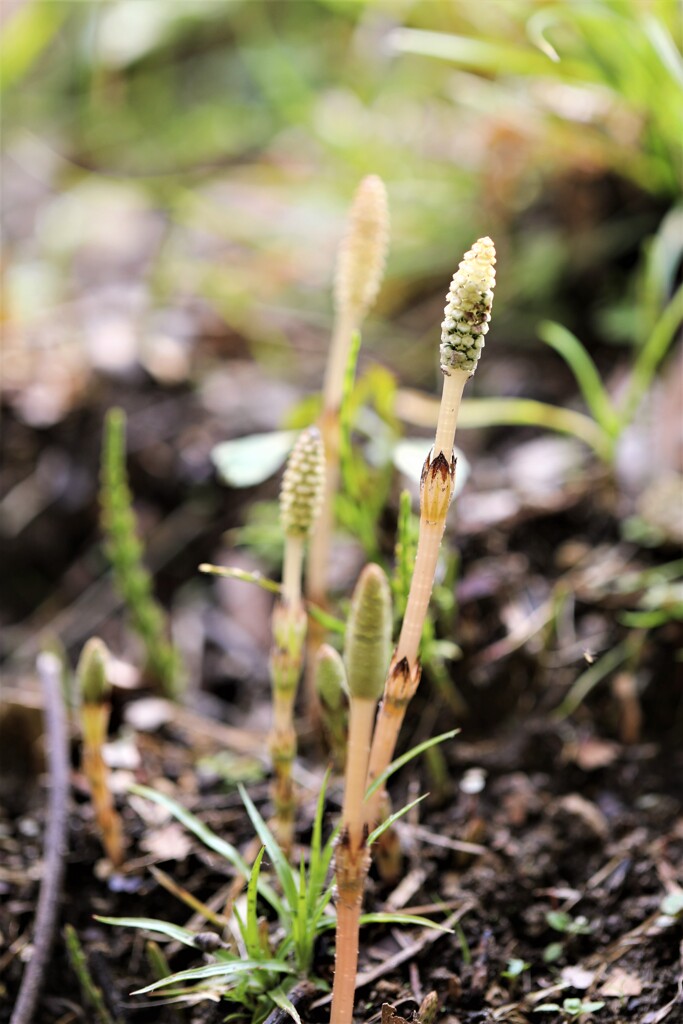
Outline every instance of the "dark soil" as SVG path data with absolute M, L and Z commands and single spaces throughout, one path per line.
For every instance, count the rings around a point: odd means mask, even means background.
M 618 617 L 642 592 L 616 587 L 614 581 L 661 558 L 619 541 L 613 485 L 590 471 L 579 490 L 563 490 L 551 511 L 530 499 L 488 531 L 463 521 L 456 634 L 464 655 L 451 669 L 460 698 L 426 676 L 405 728 L 404 747 L 458 724 L 462 734 L 434 756 L 413 762 L 394 779 L 396 805 L 426 790 L 432 795 L 398 827 L 405 863 L 399 884 L 371 877 L 366 909 L 402 909 L 453 921 L 452 935 L 382 925 L 363 932 L 357 1019 L 378 1020 L 383 1002 L 408 1021 L 427 992 L 437 991 L 443 1020 L 451 1023 L 562 1020 L 563 1014 L 533 1007 L 574 997 L 605 1003 L 595 1020 L 644 1024 L 681 1020 L 681 922 L 661 911 L 665 896 L 680 893 L 682 856 L 683 704 L 675 654 L 682 628 L 673 621 L 647 633 L 621 667 L 621 690 L 612 673 L 566 718 L 555 711 L 577 676 L 588 667 L 584 652 L 608 650 L 629 634 Z M 126 870 L 114 876 L 107 872 L 79 764 L 79 740 L 74 729 L 70 838 L 59 932 L 35 1024 L 94 1021 L 66 957 L 61 928 L 74 925 L 114 1018 L 122 1022 L 219 1021 L 229 1007 L 169 1008 L 129 994 L 151 979 L 141 936 L 94 922 L 93 915 L 158 917 L 185 924 L 190 912 L 156 882 L 149 868 L 157 864 L 193 894 L 207 902 L 229 885 L 232 870 L 175 827 L 144 816 L 123 792 L 132 779 L 167 791 L 247 852 L 253 840 L 235 786 L 220 779 L 205 759 L 226 749 L 234 733 L 216 734 L 220 720 L 244 730 L 232 774 L 261 777 L 249 789 L 267 815 L 268 787 L 261 768 L 268 707 L 263 651 L 267 648 L 267 601 L 249 587 L 219 599 L 200 584 L 192 589 L 195 619 L 202 622 L 203 687 L 192 686 L 188 699 L 201 718 L 151 723 L 141 732 L 123 724 L 145 689 L 116 689 L 111 735 L 120 737 L 114 775 L 130 845 Z M 10 420 L 5 443 L 32 462 L 46 451 L 61 451 L 70 481 L 80 468 L 83 485 L 76 501 L 69 486 L 6 552 L 13 579 L 21 562 L 28 568 L 7 616 L 10 626 L 38 606 L 30 619 L 9 629 L 2 749 L 1 967 L 5 997 L 0 1022 L 8 1021 L 30 946 L 36 896 L 41 874 L 46 782 L 42 772 L 40 696 L 28 666 L 41 636 L 60 634 L 73 660 L 88 633 L 98 631 L 132 663 L 136 658 L 98 549 L 94 482 L 99 438 L 96 414 L 38 438 Z M 204 559 L 214 559 L 222 531 L 238 522 L 255 493 L 226 495 L 212 484 L 208 453 L 220 430 L 209 418 L 201 421 L 201 458 L 194 463 L 192 500 L 177 456 L 162 486 L 149 451 L 149 430 L 176 445 L 176 424 L 198 420 L 189 392 L 131 418 L 131 476 L 163 598 L 170 598 Z M 302 710 L 302 837 L 304 848 L 322 762 Z M 263 616 L 260 662 L 254 640 L 237 656 L 220 631 L 244 617 Z M 534 614 L 562 590 L 572 601 L 549 612 L 517 643 L 513 623 Z M 301 1005 L 303 1020 L 323 1023 L 328 1011 L 320 993 Z M 316 973 L 332 978 L 332 940 L 319 942 Z M 339 784 L 330 788 L 327 826 L 333 828 L 339 808 Z M 198 962 L 190 950 L 171 955 L 174 970 Z M 506 977 L 511 959 L 525 962 L 517 978 Z M 466 717 L 452 711 L 455 698 L 465 702 Z

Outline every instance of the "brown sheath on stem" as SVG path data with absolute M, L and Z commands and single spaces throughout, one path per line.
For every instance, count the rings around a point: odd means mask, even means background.
M 83 734 L 82 768 L 89 785 L 96 819 L 100 830 L 105 851 L 113 866 L 117 868 L 122 865 L 125 855 L 125 842 L 121 819 L 115 807 L 109 783 L 109 771 L 102 754 L 102 747 L 106 740 L 110 711 L 109 703 L 84 703 L 81 710 Z

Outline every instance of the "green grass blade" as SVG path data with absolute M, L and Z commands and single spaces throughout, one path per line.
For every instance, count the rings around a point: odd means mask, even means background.
M 617 668 L 638 650 L 642 642 L 643 634 L 635 632 L 610 649 L 597 661 L 578 677 L 565 697 L 554 713 L 558 719 L 568 718 L 575 711 L 599 682 Z
M 211 964 L 182 971 L 160 980 L 134 992 L 135 995 L 146 994 L 171 984 L 175 984 L 190 981 L 202 981 L 212 978 L 237 978 L 241 975 L 247 975 L 257 970 L 261 971 L 265 970 L 287 974 L 295 973 L 292 967 L 280 961 L 272 960 L 237 959 L 233 961 Z
M 129 787 L 130 791 L 163 807 L 210 849 L 223 857 L 247 880 L 250 875 L 250 869 L 237 850 L 230 844 L 218 836 L 194 815 L 168 796 L 144 786 L 134 784 Z M 281 917 L 284 913 L 282 902 L 269 885 L 260 879 L 259 891 Z
M 307 971 L 310 965 L 310 959 L 313 947 L 313 936 L 310 929 L 310 916 L 308 899 L 311 887 L 306 885 L 306 874 L 303 854 L 300 861 L 299 884 L 298 897 L 294 916 L 296 923 L 296 927 L 293 931 L 294 942 L 296 954 L 297 965 L 300 971 Z
M 680 285 L 637 356 L 631 375 L 626 395 L 620 410 L 621 423 L 627 425 L 636 413 L 642 399 L 650 385 L 659 365 L 666 355 L 673 340 L 683 321 L 683 284 Z
M 261 953 L 257 907 L 258 885 L 261 865 L 265 851 L 265 847 L 261 847 L 252 867 L 247 890 L 247 912 L 245 933 L 244 937 L 248 955 L 256 959 Z
M 192 948 L 198 948 L 196 944 L 196 935 L 187 929 L 177 925 L 157 919 L 129 917 L 108 917 L 95 915 L 95 920 L 104 923 L 115 926 L 133 928 L 141 930 L 143 929 L 181 943 Z
M 279 880 L 289 907 L 289 914 L 283 908 L 281 916 L 283 925 L 295 913 L 298 897 L 297 884 L 291 867 L 277 841 L 248 795 L 244 787 L 239 784 L 238 789 L 242 800 L 252 823 L 261 841 L 265 847 L 272 866 Z
M 276 988 L 270 992 L 270 997 L 275 1004 L 286 1013 L 298 1024 L 302 1024 L 301 1019 L 295 1007 L 282 988 Z
M 579 412 L 532 399 L 512 398 L 497 398 L 493 399 L 467 399 L 463 401 L 458 422 L 458 428 L 477 428 L 495 426 L 533 426 L 576 437 L 594 450 L 603 461 L 610 462 L 612 454 L 612 441 L 596 421 Z
M 407 752 L 394 760 L 373 782 L 366 792 L 366 799 L 373 795 L 393 774 L 410 761 L 425 751 L 436 745 L 444 742 L 456 736 L 460 731 L 458 728 L 429 739 L 417 745 Z
M 530 47 L 525 48 L 498 42 L 426 30 L 399 28 L 390 33 L 389 43 L 395 50 L 446 60 L 465 67 L 498 75 L 545 76 L 554 77 L 591 78 L 590 66 L 566 60 L 560 64 L 562 74 L 558 75 L 558 66 L 545 55 Z
M 370 833 L 366 843 L 370 846 L 388 829 L 398 820 L 428 796 L 430 794 L 425 793 L 399 810 L 393 813 L 382 823 Z
M 453 933 L 453 929 L 435 922 L 430 919 L 416 915 L 387 912 L 375 912 L 361 915 L 360 919 L 360 925 L 377 924 L 395 924 L 428 928 L 446 933 Z M 336 917 L 334 918 L 326 918 L 318 927 L 318 931 L 328 930 L 336 926 Z
M 361 915 L 360 920 L 361 925 L 376 923 L 385 924 L 389 923 L 422 927 L 451 934 L 453 933 L 453 929 L 424 917 L 416 915 L 386 912 L 378 912 Z
M 539 337 L 561 355 L 573 373 L 586 404 L 595 419 L 605 432 L 615 438 L 620 431 L 620 421 L 613 403 L 604 386 L 594 362 L 586 349 L 576 336 L 562 325 L 550 321 L 546 321 L 540 324 L 538 331 Z
M 310 847 L 309 872 L 309 882 L 307 892 L 307 910 L 310 916 L 325 879 L 326 872 L 321 873 L 324 851 L 322 845 L 322 832 L 326 793 L 331 770 L 329 767 L 325 773 L 317 802 L 312 831 Z
M 334 895 L 335 885 L 331 884 L 320 896 L 316 907 L 311 919 L 311 930 L 317 933 L 328 926 L 320 923 L 326 909 Z M 336 917 L 330 920 L 336 920 Z

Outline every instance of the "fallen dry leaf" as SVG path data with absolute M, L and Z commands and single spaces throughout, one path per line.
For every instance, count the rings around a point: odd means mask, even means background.
M 173 822 L 149 832 L 142 841 L 140 845 L 143 850 L 164 861 L 169 860 L 182 861 L 188 856 L 192 848 L 192 843 L 186 832 L 179 824 Z
M 598 991 L 601 996 L 615 997 L 636 996 L 641 994 L 643 987 L 643 983 L 637 976 L 630 974 L 622 968 L 615 968 Z

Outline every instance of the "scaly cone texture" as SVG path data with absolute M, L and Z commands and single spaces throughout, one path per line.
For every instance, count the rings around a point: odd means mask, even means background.
M 382 693 L 390 652 L 391 636 L 391 591 L 386 576 L 379 566 L 370 563 L 363 571 L 354 592 L 345 635 L 344 656 L 350 697 L 377 701 Z
M 283 478 L 280 495 L 280 517 L 285 534 L 306 538 L 310 532 L 321 507 L 324 486 L 325 466 L 323 444 L 319 430 L 312 426 L 300 435 L 289 457 Z
M 350 209 L 346 233 L 339 249 L 334 288 L 335 308 L 338 316 L 354 320 L 354 328 L 358 327 L 375 301 L 382 281 L 387 253 L 389 229 L 389 218 L 386 188 L 381 178 L 376 175 L 369 175 L 361 181 Z
M 82 769 L 90 787 L 92 803 L 106 853 L 114 867 L 120 867 L 124 860 L 125 844 L 121 820 L 116 810 L 109 783 L 109 772 L 103 758 L 102 747 L 106 741 L 110 712 L 109 697 L 111 689 L 107 674 L 108 649 L 99 638 L 91 638 L 84 647 L 77 668 L 77 677 L 82 698 L 81 715 L 83 740 L 82 759 Z
M 474 373 L 484 345 L 484 339 L 489 330 L 495 282 L 495 248 L 490 238 L 486 237 L 478 240 L 465 255 L 453 277 L 447 297 L 441 336 L 440 361 L 443 373 L 448 375 L 455 369 L 467 372 L 470 376 Z

